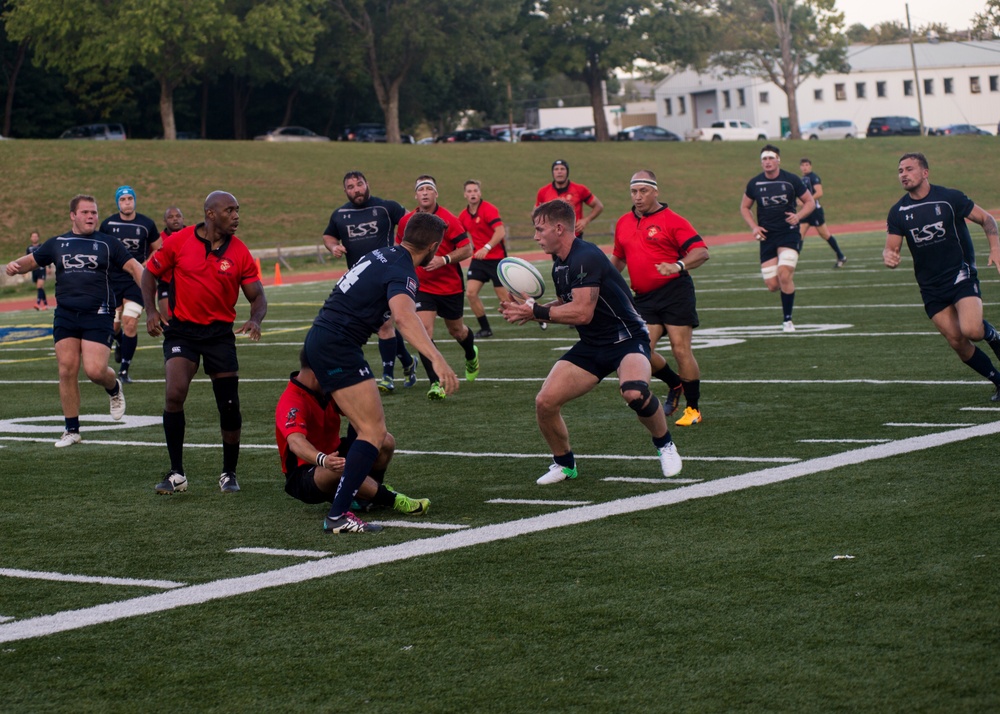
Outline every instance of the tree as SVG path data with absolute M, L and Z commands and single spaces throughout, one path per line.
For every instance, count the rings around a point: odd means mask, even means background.
M 983 12 L 975 14 L 972 20 L 973 25 L 972 29 L 974 33 L 978 38 L 987 40 L 1000 38 L 1000 0 L 987 0 Z
M 791 134 L 794 139 L 801 138 L 796 97 L 796 91 L 805 79 L 832 71 L 846 71 L 847 38 L 843 33 L 844 15 L 835 10 L 835 0 L 724 0 L 719 4 L 720 15 L 725 21 L 727 50 L 715 57 L 715 63 L 727 68 L 730 74 L 748 74 L 770 80 L 786 94 Z

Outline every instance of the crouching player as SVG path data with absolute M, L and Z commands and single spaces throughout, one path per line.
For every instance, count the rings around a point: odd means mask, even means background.
M 277 403 L 275 418 L 275 433 L 285 479 L 285 492 L 306 504 L 331 503 L 343 473 L 346 452 L 352 439 L 340 441 L 341 418 L 333 399 L 323 393 L 314 372 L 303 364 L 300 371 L 292 374 L 289 383 Z M 370 473 L 359 488 L 357 496 L 379 506 L 390 507 L 409 515 L 425 515 L 431 503 L 428 499 L 413 499 L 391 490 L 381 483 L 394 451 L 394 440 L 391 434 L 387 434 Z M 300 355 L 300 362 L 304 362 L 304 355 Z

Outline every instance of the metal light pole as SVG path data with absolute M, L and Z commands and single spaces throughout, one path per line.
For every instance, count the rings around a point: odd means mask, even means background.
M 909 4 L 905 4 L 906 12 L 908 35 L 917 99 L 921 135 L 925 134 L 924 118 L 922 106 L 922 98 L 920 82 L 918 73 L 910 19 Z

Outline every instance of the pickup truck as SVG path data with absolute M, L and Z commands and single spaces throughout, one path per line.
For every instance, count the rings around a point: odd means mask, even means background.
M 701 127 L 690 130 L 685 133 L 685 139 L 690 141 L 705 140 L 717 141 L 730 140 L 767 140 L 766 130 L 753 126 L 746 121 L 732 120 L 715 121 L 708 127 Z

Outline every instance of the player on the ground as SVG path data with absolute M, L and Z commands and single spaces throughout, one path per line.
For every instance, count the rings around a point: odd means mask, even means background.
M 467 205 L 459 215 L 460 222 L 473 241 L 473 258 L 468 268 L 466 296 L 470 307 L 480 326 L 480 330 L 474 334 L 475 338 L 487 338 L 493 335 L 479 292 L 487 281 L 492 282 L 495 293 L 500 301 L 510 300 L 500 281 L 497 272 L 498 263 L 507 255 L 505 239 L 506 231 L 498 210 L 494 205 L 482 199 L 481 182 L 477 180 L 467 180 L 464 185 L 464 193 Z
M 676 410 L 682 388 L 686 401 L 685 412 L 674 424 L 688 427 L 703 420 L 699 407 L 700 391 L 700 369 L 692 350 L 692 330 L 699 325 L 694 284 L 689 272 L 709 260 L 708 249 L 701 237 L 688 221 L 660 202 L 655 174 L 647 169 L 632 174 L 629 186 L 633 209 L 617 221 L 611 262 L 620 271 L 627 266 L 637 309 L 645 321 L 650 334 L 652 374 L 666 383 L 671 389 L 663 408 L 668 416 Z M 665 332 L 678 365 L 678 373 L 674 372 L 663 357 L 655 351 L 656 345 Z
M 575 238 L 573 207 L 565 201 L 555 200 L 536 207 L 532 215 L 536 242 L 544 252 L 553 256 L 552 275 L 558 299 L 543 305 L 530 299 L 524 303 L 504 302 L 501 307 L 506 321 L 518 324 L 535 320 L 576 326 L 580 340 L 555 363 L 535 399 L 536 417 L 541 432 L 553 454 L 553 465 L 535 482 L 545 485 L 576 478 L 578 473 L 567 427 L 561 413 L 562 405 L 593 390 L 610 372 L 617 372 L 622 396 L 650 434 L 658 455 L 663 475 L 669 477 L 681 472 L 682 461 L 671 438 L 665 415 L 656 396 L 650 392 L 650 336 L 634 305 L 628 285 L 603 252 L 594 244 Z
M 120 241 L 134 258 L 142 265 L 148 257 L 160 244 L 159 232 L 153 220 L 136 212 L 136 194 L 131 186 L 124 185 L 117 188 L 115 196 L 118 212 L 110 216 L 101 224 L 100 231 Z M 116 347 L 115 351 L 116 361 L 120 362 L 119 377 L 124 384 L 131 383 L 130 367 L 137 348 L 138 317 L 142 314 L 143 306 L 141 291 L 125 273 L 112 273 L 117 306 L 116 313 Z
M 186 226 L 183 214 L 177 206 L 171 206 L 164 211 L 164 229 L 160 235 L 160 246 L 171 235 L 180 231 Z M 169 322 L 172 312 L 170 306 L 170 282 L 160 280 L 157 284 L 157 290 L 158 308 L 162 318 Z
M 810 227 L 814 227 L 821 238 L 825 240 L 836 255 L 835 269 L 843 267 L 847 260 L 846 255 L 842 252 L 836 239 L 829 231 L 825 223 L 825 213 L 819 200 L 824 196 L 824 190 L 820 176 L 813 171 L 811 159 L 803 157 L 800 161 L 800 169 L 802 181 L 812 194 L 815 202 L 815 209 L 805 220 L 806 225 L 802 232 L 803 239 L 808 234 Z
M 113 335 L 113 314 L 115 298 L 110 276 L 113 271 L 124 269 L 138 285 L 144 269 L 119 242 L 97 231 L 99 219 L 96 200 L 90 195 L 77 195 L 69 202 L 71 231 L 45 241 L 36 251 L 6 265 L 6 275 L 11 276 L 55 265 L 56 280 L 53 336 L 59 372 L 59 394 L 65 421 L 65 432 L 54 444 L 58 449 L 80 443 L 80 392 L 78 378 L 81 363 L 88 379 L 106 390 L 110 398 L 110 415 L 119 421 L 125 413 L 126 405 L 121 382 L 108 364 Z
M 355 170 L 347 172 L 343 179 L 343 188 L 348 201 L 333 212 L 323 236 L 324 244 L 334 257 L 345 257 L 348 268 L 352 268 L 362 256 L 376 248 L 393 246 L 395 239 L 395 229 L 406 212 L 402 205 L 394 201 L 372 196 L 369 185 L 363 173 Z M 378 346 L 382 364 L 382 376 L 377 383 L 381 393 L 391 393 L 394 389 L 394 367 L 397 356 L 403 366 L 405 378 L 403 387 L 413 387 L 416 383 L 416 362 L 406 348 L 404 339 L 396 333 L 391 321 L 387 321 L 378 331 Z
M 756 240 L 760 242 L 760 260 L 762 277 L 768 290 L 774 292 L 780 289 L 783 318 L 783 332 L 795 332 L 792 316 L 795 294 L 794 274 L 802 245 L 802 239 L 799 226 L 801 221 L 813 212 L 815 204 L 812 194 L 797 176 L 780 168 L 780 149 L 769 144 L 761 148 L 760 159 L 763 171 L 748 182 L 741 202 L 740 211 Z M 802 202 L 802 207 L 796 212 L 797 200 Z M 756 204 L 756 220 L 751 209 Z
M 219 415 L 223 449 L 222 470 L 218 485 L 224 494 L 240 491 L 236 476 L 240 446 L 242 419 L 239 394 L 239 369 L 235 334 L 245 334 L 253 341 L 259 341 L 267 304 L 258 269 L 249 249 L 235 234 L 239 224 L 239 204 L 233 195 L 223 191 L 212 191 L 204 202 L 204 222 L 175 233 L 149 260 L 141 283 L 147 308 L 147 331 L 152 336 L 164 335 L 163 347 L 166 379 L 163 425 L 171 469 L 155 488 L 157 494 L 167 495 L 188 490 L 188 480 L 184 472 L 183 453 L 186 420 L 184 406 L 193 379 L 203 358 L 205 372 L 210 377 Z M 173 314 L 168 324 L 164 322 L 155 306 L 157 281 L 169 276 L 173 291 Z M 236 305 L 241 290 L 250 304 L 250 318 L 234 333 Z
M 905 239 L 913 259 L 915 274 L 927 315 L 962 361 L 972 369 L 993 383 L 996 389 L 990 401 L 1000 401 L 1000 373 L 986 354 L 973 343 L 985 339 L 996 356 L 1000 359 L 1000 333 L 983 318 L 983 305 L 975 261 L 974 246 L 966 223 L 968 219 L 983 227 L 989 245 L 988 264 L 1000 271 L 1000 236 L 996 219 L 960 191 L 929 183 L 929 163 L 922 153 L 906 153 L 898 162 L 898 178 L 906 193 L 889 211 L 887 222 L 887 239 L 883 254 L 884 265 L 895 269 L 900 263 L 900 249 Z
M 544 203 L 554 200 L 562 200 L 570 204 L 574 209 L 576 220 L 576 237 L 582 237 L 587 226 L 595 220 L 602 212 L 604 207 L 599 198 L 595 195 L 584 185 L 569 180 L 570 169 L 567 162 L 562 159 L 558 159 L 553 162 L 551 169 L 553 180 L 539 189 L 536 196 L 536 207 Z M 588 205 L 591 209 L 587 216 L 583 215 L 583 205 Z
M 31 278 L 34 282 L 36 287 L 36 302 L 34 306 L 34 310 L 48 310 L 48 305 L 45 287 L 47 268 L 41 267 L 32 271 Z M 41 247 L 39 231 L 32 231 L 29 237 L 29 244 L 26 249 L 26 255 L 31 255 Z
M 338 282 L 320 310 L 305 339 L 304 360 L 316 377 L 321 394 L 332 396 L 358 434 L 346 454 L 341 477 L 329 512 L 324 521 L 324 530 L 329 533 L 369 533 L 381 530 L 379 526 L 363 522 L 349 510 L 354 497 L 375 464 L 387 436 L 384 412 L 374 377 L 364 355 L 363 348 L 369 337 L 383 325 L 387 311 L 403 335 L 433 366 L 445 393 L 453 393 L 458 387 L 457 377 L 433 343 L 414 307 L 418 288 L 415 266 L 424 266 L 433 259 L 448 226 L 443 220 L 429 213 L 418 213 L 408 222 L 399 245 L 389 248 L 379 248 L 364 256 Z
M 306 504 L 331 503 L 344 470 L 345 455 L 356 437 L 356 432 L 350 427 L 346 439 L 340 438 L 341 420 L 336 404 L 330 396 L 322 393 L 319 382 L 311 369 L 302 363 L 300 370 L 291 374 L 289 382 L 277 403 L 275 415 L 275 430 L 279 456 L 285 478 L 285 492 Z M 395 441 L 391 434 L 387 433 L 371 472 L 364 480 L 358 491 L 358 496 L 378 506 L 389 507 L 408 515 L 426 515 L 430 505 L 429 499 L 412 499 L 383 485 L 383 477 L 394 453 Z M 304 361 L 304 355 L 300 354 L 300 363 Z
M 427 333 L 433 340 L 435 317 L 441 315 L 450 335 L 463 349 L 465 357 L 465 378 L 473 382 L 479 374 L 480 365 L 474 333 L 463 321 L 465 290 L 460 262 L 472 256 L 472 243 L 457 217 L 437 203 L 438 194 L 435 179 L 427 174 L 417 177 L 415 185 L 416 210 L 406 214 L 399 224 L 397 242 L 401 239 L 408 221 L 421 212 L 436 215 L 447 223 L 447 229 L 434 257 L 425 265 L 418 266 L 416 270 L 420 288 L 416 296 L 416 310 Z M 446 394 L 430 361 L 422 353 L 421 358 L 431 384 L 427 395 L 430 400 L 444 400 Z

